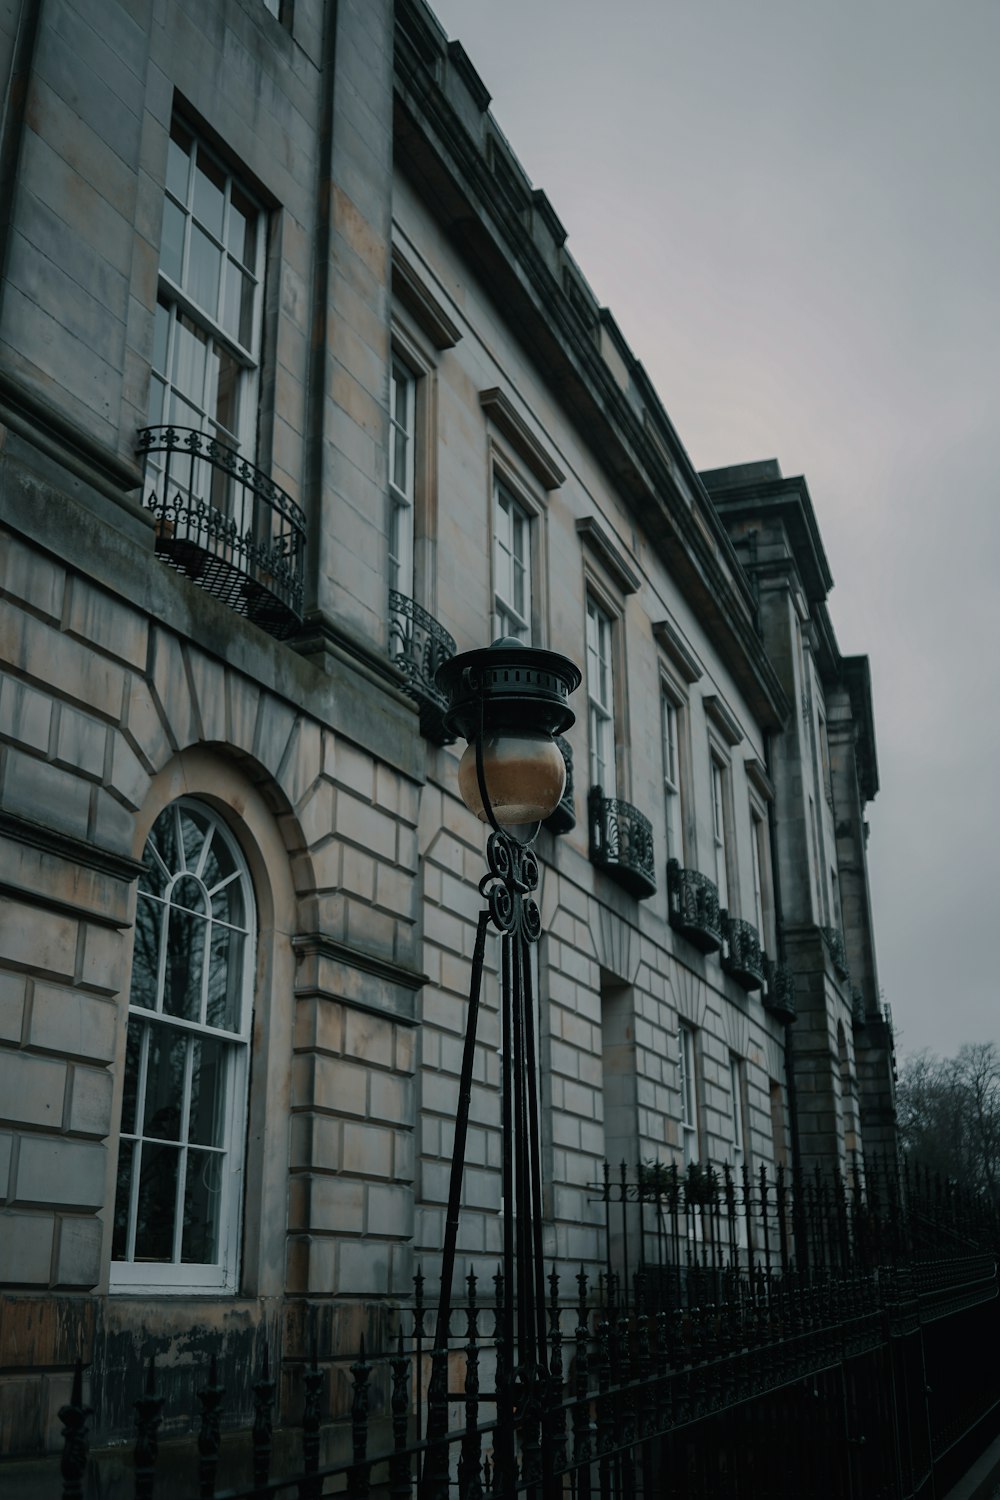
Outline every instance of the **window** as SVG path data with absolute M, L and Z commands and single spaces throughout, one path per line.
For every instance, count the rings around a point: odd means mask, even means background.
M 808 800 L 809 816 L 809 834 L 811 846 L 811 885 L 816 894 L 819 920 L 829 922 L 829 895 L 821 879 L 820 846 L 820 835 L 814 799 L 811 795 Z
M 678 1075 L 680 1095 L 681 1129 L 681 1143 L 685 1167 L 699 1158 L 697 1116 L 696 1055 L 694 1030 L 682 1022 L 678 1029 Z
M 745 1158 L 743 1111 L 743 1069 L 742 1060 L 732 1053 L 729 1060 L 729 1079 L 730 1123 L 732 1147 L 731 1163 L 735 1182 L 740 1182 Z
M 785 1112 L 783 1091 L 780 1083 L 772 1078 L 769 1082 L 769 1102 L 771 1121 L 772 1143 L 775 1166 L 787 1166 L 787 1157 L 785 1131 Z
M 391 434 L 389 458 L 389 475 L 391 506 L 389 544 L 389 586 L 408 598 L 413 596 L 415 393 L 416 377 L 398 358 L 393 358 L 390 376 L 390 414 Z
M 612 619 L 593 598 L 588 598 L 586 632 L 591 784 L 600 787 L 606 797 L 616 797 L 617 782 L 615 762 L 614 691 L 612 660 Z
M 828 804 L 833 808 L 833 795 L 828 736 L 827 732 L 826 721 L 821 714 L 818 718 L 818 734 L 821 756 L 823 788 L 825 798 Z
M 171 425 L 194 429 L 253 459 L 261 328 L 261 287 L 264 253 L 264 227 L 262 209 L 229 171 L 182 122 L 174 119 L 169 142 L 160 259 L 160 283 L 155 322 L 149 425 Z M 211 468 L 212 503 L 224 510 L 227 494 L 247 494 L 245 488 L 232 486 L 224 469 Z M 237 525 L 246 526 L 248 516 L 236 515 Z
M 527 644 L 531 644 L 531 523 L 529 514 L 499 480 L 495 484 L 494 537 L 494 560 L 496 631 L 498 636 L 512 636 Z
M 661 694 L 661 707 L 664 777 L 666 836 L 668 858 L 675 858 L 683 865 L 683 808 L 681 790 L 680 731 L 681 708 L 665 689 Z
M 764 942 L 764 910 L 762 864 L 762 847 L 763 819 L 751 808 L 751 845 L 753 878 L 754 920 L 760 940 Z
M 112 1286 L 119 1290 L 166 1289 L 189 1291 L 235 1290 L 237 1280 L 255 940 L 255 906 L 246 863 L 225 824 L 206 806 L 183 798 L 167 807 L 156 820 L 146 846 L 138 889 L 112 1251 Z
M 726 768 L 713 756 L 711 762 L 713 834 L 715 853 L 715 873 L 720 905 L 723 909 L 729 907 L 729 892 L 727 862 L 727 855 Z

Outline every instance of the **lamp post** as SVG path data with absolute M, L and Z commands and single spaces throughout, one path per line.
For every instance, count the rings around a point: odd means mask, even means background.
M 500 933 L 501 1117 L 503 1137 L 503 1298 L 500 1316 L 502 1366 L 497 1369 L 497 1423 L 494 1461 L 513 1494 L 518 1478 L 514 1427 L 521 1428 L 521 1479 L 533 1489 L 544 1484 L 541 1421 L 543 1386 L 549 1375 L 542 1242 L 537 1043 L 530 948 L 542 931 L 534 895 L 538 882 L 538 862 L 531 846 L 541 823 L 559 804 L 565 786 L 565 764 L 554 738 L 576 721 L 567 697 L 582 681 L 578 667 L 561 655 L 504 637 L 489 647 L 455 656 L 439 668 L 435 680 L 448 701 L 444 725 L 468 741 L 457 778 L 465 805 L 492 828 L 487 844 L 488 871 L 479 884 L 488 906 L 480 915 L 474 953 L 442 1260 L 441 1289 L 428 1398 L 428 1446 L 421 1485 L 421 1500 L 447 1496 L 447 1377 L 449 1323 L 485 943 L 490 926 Z

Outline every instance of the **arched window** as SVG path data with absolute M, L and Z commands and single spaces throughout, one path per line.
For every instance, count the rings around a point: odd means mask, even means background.
M 256 925 L 253 892 L 245 861 L 227 826 L 206 804 L 181 798 L 158 815 L 146 844 L 138 889 L 112 1251 L 111 1287 L 121 1290 L 219 1291 L 237 1288 Z

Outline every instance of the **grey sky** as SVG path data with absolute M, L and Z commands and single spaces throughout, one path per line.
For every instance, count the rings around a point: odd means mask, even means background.
M 569 247 L 649 372 L 694 462 L 703 468 L 775 455 L 786 473 L 807 475 L 836 584 L 829 606 L 843 651 L 870 653 L 882 789 L 872 808 L 870 854 L 881 982 L 904 1052 L 927 1046 L 947 1054 L 967 1040 L 1000 1040 L 996 979 L 1000 950 L 997 766 L 1000 759 L 1000 450 L 1000 4 L 987 0 L 575 0 L 431 0 L 443 27 L 461 41 L 493 97 L 493 112 L 533 183 L 546 191 L 568 231 Z

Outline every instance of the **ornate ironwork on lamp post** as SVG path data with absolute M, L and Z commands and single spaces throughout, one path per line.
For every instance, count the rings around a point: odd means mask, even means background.
M 486 648 L 457 655 L 440 667 L 435 680 L 449 702 L 443 720 L 450 731 L 468 740 L 457 778 L 465 805 L 492 828 L 487 845 L 488 871 L 479 884 L 488 906 L 480 915 L 474 954 L 442 1261 L 441 1290 L 428 1399 L 427 1449 L 420 1500 L 435 1500 L 448 1494 L 447 1428 L 449 1323 L 485 944 L 490 926 L 500 933 L 501 1112 L 503 1136 L 503 1286 L 499 1345 L 504 1366 L 497 1371 L 497 1418 L 494 1465 L 513 1494 L 518 1483 L 535 1493 L 548 1492 L 541 1417 L 549 1371 L 543 1255 L 537 1047 L 530 947 L 541 935 L 541 921 L 534 895 L 538 882 L 538 862 L 531 846 L 539 827 L 561 802 L 565 783 L 565 761 L 554 739 L 576 721 L 567 697 L 582 682 L 579 668 L 559 654 L 504 637 Z M 520 1471 L 515 1449 L 520 1432 Z

